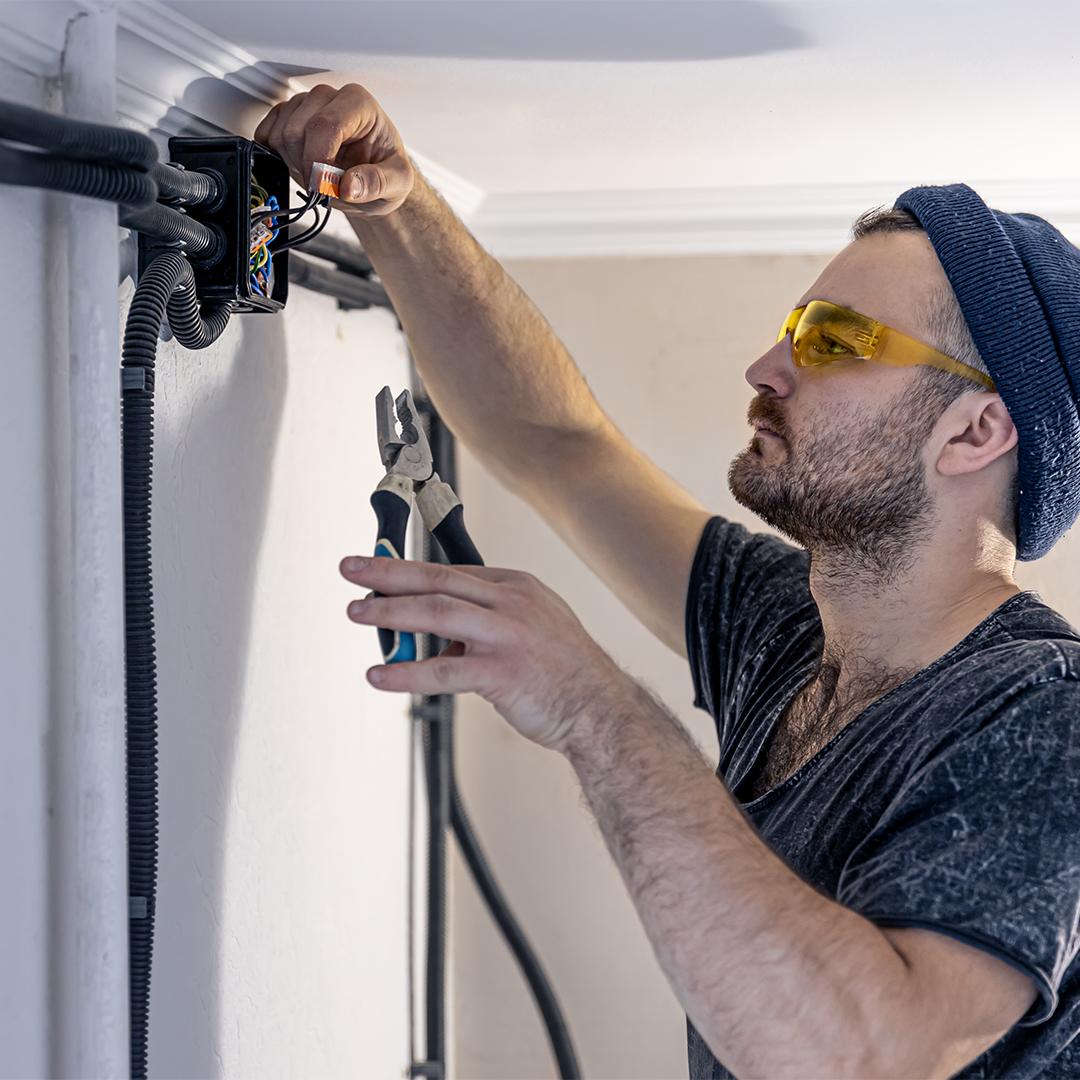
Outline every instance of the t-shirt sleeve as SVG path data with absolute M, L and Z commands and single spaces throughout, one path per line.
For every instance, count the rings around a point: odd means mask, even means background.
M 770 534 L 752 532 L 740 524 L 717 516 L 710 519 L 702 534 L 691 571 L 686 604 L 687 650 L 695 693 L 694 704 L 717 717 L 723 715 L 743 663 L 795 623 L 817 618 L 817 609 L 809 590 L 809 553 Z
M 912 776 L 845 865 L 838 884 L 837 900 L 881 926 L 923 928 L 938 931 L 991 953 L 1030 975 L 1041 995 L 1019 1023 L 1029 1027 L 1049 1019 L 1056 1007 L 1060 980 L 1077 951 L 1080 896 L 1080 680 L 1061 675 L 1026 686 L 990 712 L 986 721 L 946 744 Z

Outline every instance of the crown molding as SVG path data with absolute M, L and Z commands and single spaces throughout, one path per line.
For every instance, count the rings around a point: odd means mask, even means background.
M 470 226 L 489 251 L 501 258 L 818 253 L 834 251 L 848 242 L 853 219 L 870 207 L 890 204 L 912 183 L 948 183 L 955 178 L 943 177 L 911 181 L 666 190 L 523 194 L 489 194 Z M 1051 220 L 1073 243 L 1080 243 L 1080 179 L 1076 180 L 974 181 L 970 184 L 994 207 L 1032 212 Z
M 307 88 L 244 49 L 218 37 L 156 0 L 122 3 L 118 10 L 118 111 L 122 120 L 165 135 L 251 133 L 271 106 Z M 457 213 L 469 220 L 484 199 L 482 189 L 410 148 L 413 158 Z
M 69 22 L 83 11 L 88 10 L 91 5 L 70 0 L 56 0 L 50 3 L 34 3 L 27 0 L 0 3 L 0 60 L 26 73 L 39 78 L 54 79 L 60 77 L 61 61 Z
M 252 132 L 269 107 L 307 89 L 241 47 L 225 41 L 157 0 L 131 0 L 117 4 L 106 0 L 25 0 L 0 4 L 0 59 L 36 77 L 59 77 L 67 24 L 82 12 L 115 6 L 117 13 L 117 117 L 119 124 L 148 132 L 163 146 L 170 135 L 214 135 Z M 468 221 L 483 202 L 485 192 L 474 184 L 410 147 L 411 156 L 455 211 Z M 295 13 L 301 8 L 284 8 Z

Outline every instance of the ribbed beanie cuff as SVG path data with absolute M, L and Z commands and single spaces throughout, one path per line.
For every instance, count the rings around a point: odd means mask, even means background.
M 1044 219 L 1030 214 L 1011 214 L 991 210 L 967 184 L 910 188 L 896 200 L 895 207 L 911 211 L 923 226 L 952 286 L 973 339 L 1018 432 L 1017 559 L 1032 560 L 1045 555 L 1080 515 L 1080 251 Z

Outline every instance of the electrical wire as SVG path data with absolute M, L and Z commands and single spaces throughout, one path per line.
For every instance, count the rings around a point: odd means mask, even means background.
M 302 233 L 276 248 L 275 254 L 303 244 L 317 236 L 327 224 L 333 211 L 329 205 L 329 196 L 320 196 L 316 206 L 326 207 L 326 212 L 322 219 Z M 316 217 L 318 217 L 318 210 L 316 209 Z
M 484 902 L 512 952 L 543 1019 L 561 1080 L 579 1080 L 582 1074 L 568 1026 L 546 974 L 508 904 L 488 864 L 463 803 L 454 769 L 454 695 L 423 695 L 421 706 L 414 706 L 413 717 L 422 720 L 429 817 L 428 838 L 428 947 L 426 978 L 426 1061 L 412 1063 L 411 1075 L 445 1080 L 446 874 L 445 831 L 450 827 Z M 444 481 L 456 483 L 455 439 L 429 398 L 418 385 L 416 403 Z M 439 536 L 424 531 L 422 555 L 425 561 L 482 566 L 482 560 L 473 545 L 446 547 Z M 438 655 L 449 642 L 434 635 L 424 635 L 424 657 Z
M 302 206 L 293 210 L 279 210 L 279 214 L 275 215 L 279 226 L 297 220 L 308 212 L 316 203 L 319 197 L 319 192 L 313 192 L 307 193 L 297 192 L 305 196 L 305 201 Z M 268 216 L 264 206 L 252 210 L 252 219 L 256 220 Z
M 250 252 L 249 269 L 250 288 L 258 295 L 269 297 L 273 290 L 273 256 L 286 249 L 317 235 L 326 225 L 330 212 L 329 207 L 325 217 L 320 221 L 317 206 L 328 204 L 328 199 L 315 192 L 306 193 L 304 204 L 296 210 L 284 211 L 279 207 L 275 196 L 271 195 L 252 177 L 252 229 L 260 223 L 271 232 Z M 311 209 L 315 212 L 316 222 L 293 240 L 279 246 L 270 251 L 270 245 L 274 245 L 283 227 L 301 218 Z
M 277 216 L 274 212 L 280 210 L 276 196 L 267 194 L 266 189 L 252 176 L 252 184 L 251 205 L 258 207 L 257 215 L 253 215 L 251 226 L 252 231 L 261 226 L 264 232 L 259 241 L 249 252 L 249 270 L 250 288 L 258 295 L 269 297 L 273 290 L 273 269 L 268 247 L 279 236 L 280 228 L 277 224 Z

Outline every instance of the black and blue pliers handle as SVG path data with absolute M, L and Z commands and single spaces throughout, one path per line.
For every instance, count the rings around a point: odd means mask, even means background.
M 416 423 L 411 393 L 407 389 L 394 402 L 388 386 L 375 398 L 380 455 L 388 470 L 370 499 L 377 518 L 376 557 L 404 558 L 406 531 L 414 500 L 428 529 L 439 543 L 450 563 L 461 565 L 483 565 L 483 561 L 465 528 L 462 505 L 451 487 L 440 479 L 434 471 L 430 448 L 423 430 Z M 378 634 L 385 663 L 405 662 L 417 659 L 418 652 L 414 633 L 380 628 Z M 398 435 L 394 418 L 394 406 L 403 431 Z

